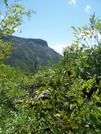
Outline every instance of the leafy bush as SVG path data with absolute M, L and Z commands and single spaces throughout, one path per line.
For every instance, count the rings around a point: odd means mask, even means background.
M 101 87 L 100 72 L 101 74 L 100 61 L 101 61 L 100 56 L 100 49 L 101 45 L 99 41 L 96 47 L 84 45 L 80 46 L 80 39 L 78 34 L 77 39 L 70 47 L 65 48 L 64 52 L 64 56 L 62 60 L 56 65 L 50 68 L 49 66 L 44 68 L 45 69 L 39 71 L 33 75 L 29 75 L 22 71 L 18 68 L 12 68 L 9 66 L 0 63 L 0 133 L 3 134 L 79 134 L 90 134 L 101 133 L 101 92 L 100 94 Z M 94 15 L 90 18 L 91 24 L 91 29 L 86 26 L 81 29 L 79 27 L 77 31 L 75 27 L 72 28 L 78 33 L 83 33 L 83 43 L 89 41 L 84 38 L 89 35 L 88 30 L 99 30 L 98 32 L 100 33 L 100 20 L 96 20 Z M 95 37 L 92 33 L 91 37 Z M 96 36 L 96 39 L 100 38 Z

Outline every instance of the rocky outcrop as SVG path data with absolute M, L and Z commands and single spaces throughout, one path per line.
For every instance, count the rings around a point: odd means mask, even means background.
M 52 98 L 50 91 L 46 90 L 42 92 L 37 98 L 37 100 L 41 100 L 50 99 Z

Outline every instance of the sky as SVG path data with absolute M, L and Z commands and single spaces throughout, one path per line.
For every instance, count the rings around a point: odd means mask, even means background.
M 17 33 L 17 32 L 13 35 L 20 37 L 28 38 L 41 39 L 47 41 L 49 47 L 53 48 L 57 52 L 62 54 L 63 48 L 64 48 L 72 43 L 72 39 L 73 41 L 75 38 L 73 34 L 73 30 L 72 30 L 71 26 L 75 26 L 76 28 L 80 26 L 82 26 L 89 23 L 90 14 L 91 16 L 95 11 L 96 16 L 100 18 L 101 18 L 101 0 L 20 0 L 18 3 L 24 6 L 26 10 L 31 9 L 35 10 L 37 14 L 33 14 L 31 17 L 30 21 L 28 21 L 27 17 L 24 17 L 23 19 L 25 23 L 18 27 L 18 30 L 22 29 L 22 33 Z M 5 7 L 3 3 L 3 0 L 0 0 L 0 10 L 3 11 L 5 10 Z M 15 0 L 8 0 L 9 3 L 11 3 Z M 2 20 L 4 14 L 2 14 L 1 17 Z

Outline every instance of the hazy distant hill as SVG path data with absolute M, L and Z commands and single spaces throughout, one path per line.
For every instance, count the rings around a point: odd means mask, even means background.
M 20 37 L 13 36 L 9 36 L 3 39 L 6 40 L 11 40 L 15 43 L 14 44 L 13 46 L 17 48 L 16 49 L 12 51 L 12 53 L 9 59 L 5 61 L 6 64 L 10 64 L 12 66 L 20 66 L 21 69 L 30 69 L 32 71 L 37 68 L 38 68 L 39 65 L 47 65 L 48 61 L 51 60 L 55 63 L 57 63 L 62 57 L 61 55 L 49 47 L 48 46 L 47 42 L 41 39 L 20 38 Z

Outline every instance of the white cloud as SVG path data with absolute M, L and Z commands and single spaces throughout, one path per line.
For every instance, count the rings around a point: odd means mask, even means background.
M 88 5 L 87 5 L 84 10 L 85 12 L 90 13 L 90 10 L 92 8 Z
M 76 0 L 70 0 L 69 3 L 70 4 L 76 4 Z
M 5 19 L 4 18 L 4 16 L 1 16 L 1 20 Z
M 57 44 L 54 46 L 50 48 L 52 48 L 57 52 L 61 54 L 62 56 L 63 54 L 63 49 L 71 44 L 65 45 L 61 44 Z
M 98 34 L 98 40 L 100 44 L 101 42 L 101 34 Z
M 15 30 L 13 31 L 18 32 L 18 29 L 16 28 L 13 29 Z

